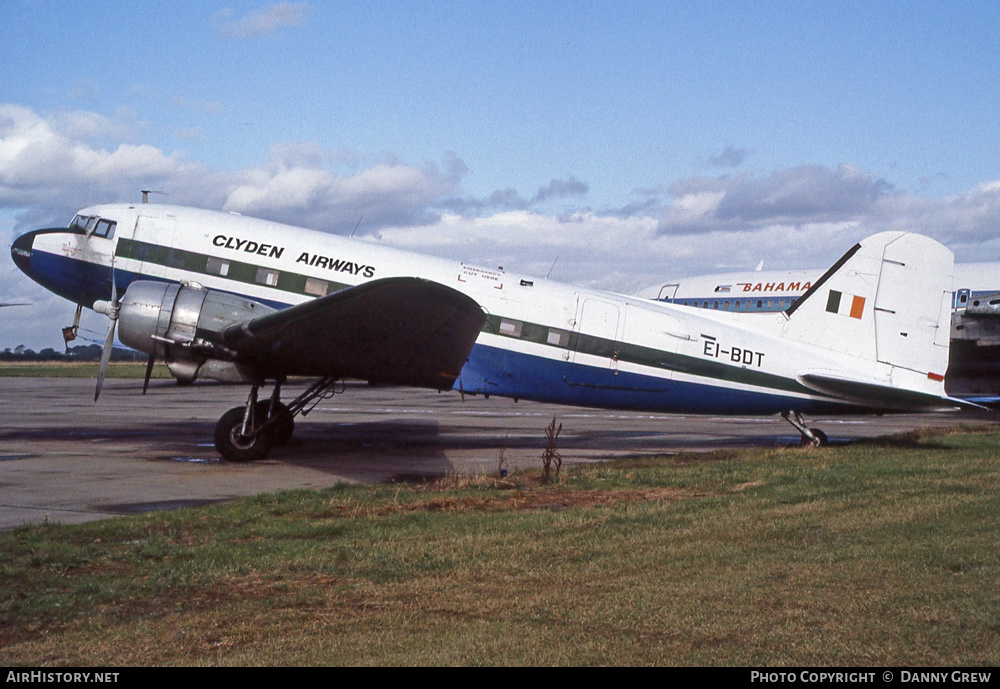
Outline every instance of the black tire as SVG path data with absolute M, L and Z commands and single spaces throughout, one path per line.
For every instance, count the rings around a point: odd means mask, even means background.
M 824 447 L 828 445 L 828 437 L 822 430 L 815 428 L 809 429 L 819 442 L 819 447 Z M 803 435 L 800 442 L 800 446 L 805 447 L 809 447 L 814 446 L 813 442 Z
M 294 419 L 291 413 L 283 403 L 278 402 L 275 409 L 276 420 L 268 427 L 268 432 L 272 439 L 274 445 L 280 446 L 286 444 L 291 440 L 294 430 Z M 265 420 L 270 409 L 270 401 L 257 402 L 256 410 L 258 422 L 261 423 Z
M 267 456 L 273 442 L 272 433 L 262 433 L 246 440 L 241 435 L 245 407 L 240 406 L 229 410 L 220 418 L 215 430 L 214 439 L 216 448 L 225 459 L 236 462 L 243 462 L 261 459 Z M 259 426 L 263 419 L 259 416 L 256 420 Z

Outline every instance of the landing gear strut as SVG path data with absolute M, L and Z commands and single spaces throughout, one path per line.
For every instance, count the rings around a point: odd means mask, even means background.
M 244 406 L 235 407 L 224 414 L 217 424 L 214 436 L 216 448 L 223 457 L 231 461 L 242 462 L 265 458 L 274 445 L 282 445 L 289 442 L 294 432 L 294 417 L 299 414 L 306 415 L 321 401 L 343 391 L 342 383 L 338 388 L 338 380 L 330 378 L 323 378 L 315 383 L 287 406 L 280 402 L 280 391 L 285 379 L 277 379 L 269 401 L 258 401 L 259 385 L 253 385 Z
M 808 428 L 804 419 L 799 412 L 792 410 L 784 411 L 779 414 L 801 433 L 802 437 L 800 441 L 800 446 L 806 446 L 821 447 L 828 445 L 828 439 L 825 433 L 821 430 L 817 428 Z
M 63 328 L 62 333 L 67 354 L 69 350 L 69 343 L 77 338 L 83 306 L 81 305 L 77 305 L 73 325 Z

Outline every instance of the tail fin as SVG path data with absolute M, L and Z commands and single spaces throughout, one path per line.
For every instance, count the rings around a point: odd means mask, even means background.
M 797 303 L 787 310 L 783 334 L 787 338 L 845 354 L 871 363 L 870 367 L 859 367 L 869 373 L 846 375 L 830 371 L 804 371 L 798 377 L 811 387 L 869 400 L 880 390 L 890 396 L 893 391 L 944 398 L 944 375 L 948 365 L 954 254 L 941 244 L 924 236 L 901 232 L 885 232 L 869 237 L 856 245 L 825 273 Z

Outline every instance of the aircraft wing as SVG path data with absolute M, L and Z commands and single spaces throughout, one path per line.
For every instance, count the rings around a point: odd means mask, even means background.
M 483 309 L 472 299 L 455 290 L 431 281 L 415 278 L 386 278 L 345 289 L 318 299 L 230 326 L 223 333 L 224 342 L 237 352 L 238 357 L 269 371 L 277 370 L 287 375 L 315 375 L 356 378 L 371 381 L 443 389 L 452 388 L 486 319 Z

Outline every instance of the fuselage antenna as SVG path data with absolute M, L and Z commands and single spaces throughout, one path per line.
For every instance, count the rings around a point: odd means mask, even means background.
M 558 260 L 559 256 L 557 256 L 545 277 L 545 279 L 548 279 Z
M 165 195 L 165 192 L 161 191 L 149 190 L 141 190 L 142 198 L 141 204 L 148 204 L 148 198 L 149 194 L 158 194 Z
M 350 238 L 353 238 L 354 235 L 360 225 L 361 221 L 363 220 L 364 214 L 363 212 L 359 218 L 359 219 L 351 233 Z

